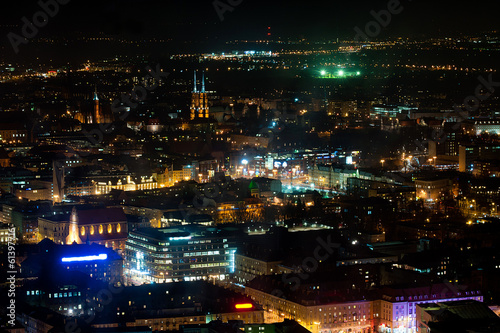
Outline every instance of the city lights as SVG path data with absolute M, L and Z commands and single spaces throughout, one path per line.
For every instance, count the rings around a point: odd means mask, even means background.
M 497 288 L 500 266 L 500 78 L 498 16 L 492 5 L 453 6 L 391 1 L 336 2 L 321 0 L 309 6 L 288 1 L 256 1 L 216 0 L 202 4 L 184 1 L 142 2 L 121 1 L 119 6 L 85 6 L 76 11 L 60 6 L 69 0 L 40 0 L 38 8 L 10 1 L 2 25 L 11 45 L 3 48 L 0 70 L 0 243 L 5 249 L 7 326 L 19 331 L 70 328 L 97 331 L 126 328 L 132 331 L 179 332 L 206 330 L 213 332 L 412 333 L 442 330 L 485 332 L 500 328 L 500 293 Z M 47 16 L 56 17 L 46 30 Z

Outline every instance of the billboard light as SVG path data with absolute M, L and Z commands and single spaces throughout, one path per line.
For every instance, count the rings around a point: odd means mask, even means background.
M 191 236 L 187 236 L 183 237 L 169 237 L 169 240 L 173 241 L 178 240 L 187 240 L 191 239 Z
M 251 309 L 253 308 L 253 304 L 249 303 L 238 303 L 240 304 L 236 304 L 235 307 L 237 309 Z
M 77 257 L 64 257 L 60 260 L 63 262 L 74 262 L 89 261 L 102 260 L 106 260 L 107 258 L 107 254 L 101 254 L 97 255 L 93 255 Z

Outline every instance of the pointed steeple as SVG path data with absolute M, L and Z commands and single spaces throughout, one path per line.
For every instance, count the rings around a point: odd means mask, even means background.
M 202 78 L 202 91 L 200 92 L 205 93 L 205 71 L 203 71 Z
M 197 93 L 197 82 L 196 73 L 196 69 L 194 72 L 194 88 L 193 92 L 196 93 Z
M 93 100 L 95 101 L 99 101 L 99 99 L 97 93 L 97 85 L 95 85 L 95 89 L 94 96 Z

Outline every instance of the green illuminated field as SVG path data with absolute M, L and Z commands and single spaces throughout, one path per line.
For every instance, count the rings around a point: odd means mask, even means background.
M 341 79 L 353 77 L 357 77 L 361 76 L 361 72 L 357 71 L 347 71 L 343 69 L 334 69 L 332 70 L 322 70 L 317 73 L 314 74 L 314 77 L 318 78 L 327 79 Z

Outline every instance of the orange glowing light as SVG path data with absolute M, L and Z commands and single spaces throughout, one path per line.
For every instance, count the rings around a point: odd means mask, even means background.
M 253 308 L 253 304 L 249 303 L 239 303 L 241 304 L 236 304 L 235 307 L 237 309 L 249 309 Z

